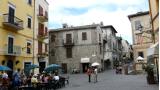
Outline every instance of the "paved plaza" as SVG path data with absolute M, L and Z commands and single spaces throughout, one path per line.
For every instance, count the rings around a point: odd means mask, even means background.
M 146 81 L 146 77 L 143 73 L 143 75 L 128 75 L 118 74 L 116 75 L 114 70 L 108 70 L 106 71 L 98 74 L 98 82 L 96 83 L 93 82 L 93 79 L 91 83 L 88 82 L 88 78 L 86 74 L 74 74 L 70 75 L 70 79 L 69 77 L 70 82 L 69 85 L 65 85 L 67 86 L 59 90 L 158 90 L 158 86 L 157 84 L 149 85 L 148 85 Z

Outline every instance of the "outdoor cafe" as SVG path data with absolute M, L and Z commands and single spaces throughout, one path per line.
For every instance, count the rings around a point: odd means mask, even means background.
M 6 66 L 1 66 L 0 64 L 0 72 L 2 73 L 0 77 L 0 90 L 50 90 L 54 89 L 52 90 L 58 89 L 64 87 L 65 87 L 66 82 L 67 83 L 69 83 L 68 77 L 60 75 L 59 74 L 58 70 L 61 69 L 61 66 L 56 64 L 52 64 L 50 65 L 45 68 L 43 73 L 39 74 L 35 74 L 31 73 L 31 74 L 27 76 L 23 74 L 25 73 L 13 73 L 13 78 L 8 78 L 7 72 L 12 70 L 10 68 Z M 30 68 L 27 69 L 31 70 L 36 68 L 40 68 L 39 67 L 38 65 L 30 65 Z

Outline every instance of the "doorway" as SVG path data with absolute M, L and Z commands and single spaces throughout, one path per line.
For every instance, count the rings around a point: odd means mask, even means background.
M 89 66 L 89 63 L 82 63 L 82 71 L 84 74 L 87 70 Z
M 7 66 L 11 69 L 12 69 L 12 71 L 8 71 L 7 73 L 9 78 L 12 78 L 13 70 L 13 61 L 12 60 L 8 60 L 7 62 Z
M 39 69 L 39 71 L 41 74 L 44 70 L 46 66 L 46 62 L 39 62 L 39 67 L 40 65 Z
M 67 73 L 67 64 L 66 63 L 62 63 L 62 73 Z

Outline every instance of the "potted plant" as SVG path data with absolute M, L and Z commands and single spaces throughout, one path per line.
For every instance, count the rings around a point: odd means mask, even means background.
M 144 67 L 144 68 L 147 73 L 147 78 L 146 76 L 147 80 L 147 83 L 150 84 L 155 84 L 154 75 L 154 70 L 153 72 L 154 65 L 150 64 L 148 64 L 148 65 Z

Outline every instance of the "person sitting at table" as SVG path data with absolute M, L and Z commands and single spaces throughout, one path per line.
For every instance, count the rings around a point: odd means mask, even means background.
M 35 87 L 36 87 L 37 83 L 38 83 L 37 74 L 34 74 L 31 79 L 32 86 Z
M 55 73 L 54 77 L 53 78 L 54 80 L 59 81 L 60 77 L 59 78 L 58 73 Z

